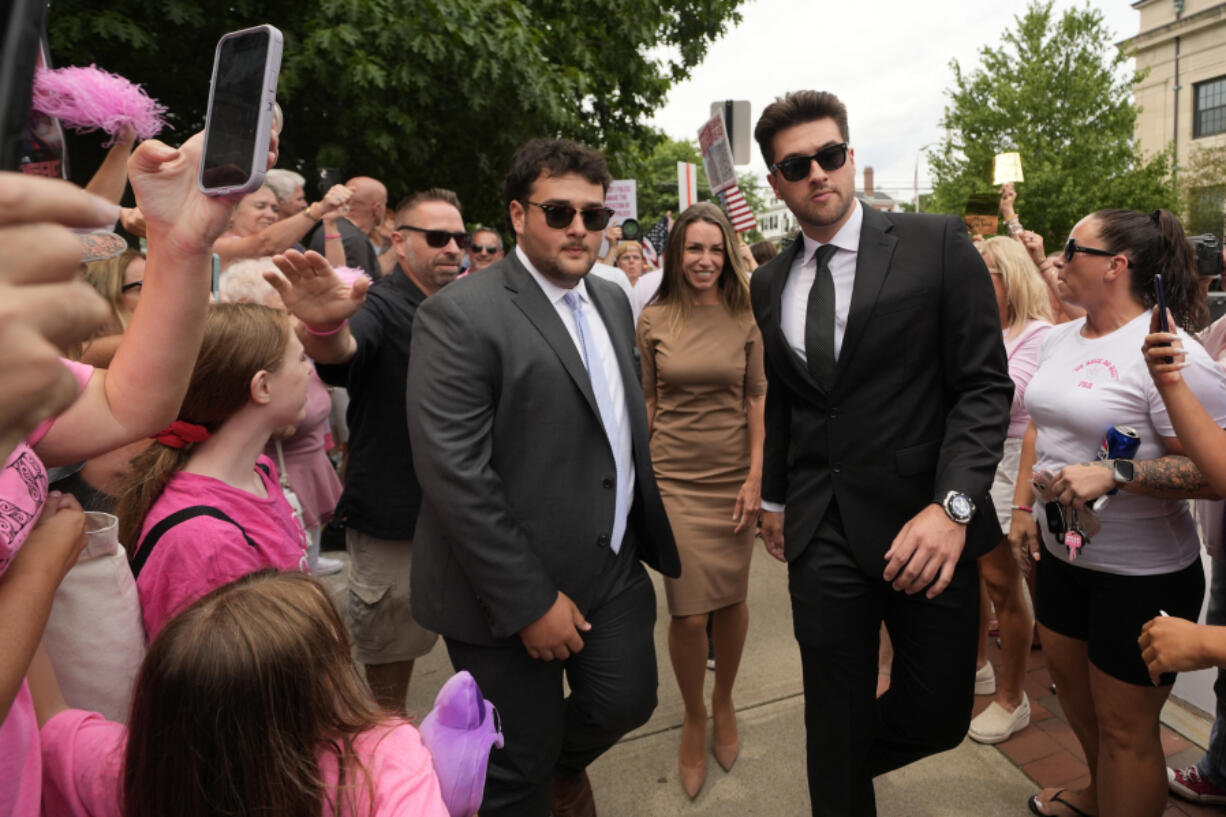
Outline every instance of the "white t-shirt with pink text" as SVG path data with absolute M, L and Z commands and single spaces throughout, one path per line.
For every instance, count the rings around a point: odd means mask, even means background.
M 1083 337 L 1084 318 L 1055 326 L 1043 341 L 1038 368 L 1026 391 L 1026 406 L 1038 430 L 1036 470 L 1058 471 L 1066 465 L 1095 460 L 1107 430 L 1114 425 L 1132 426 L 1142 439 L 1135 460 L 1152 460 L 1168 454 L 1161 438 L 1176 436 L 1164 404 L 1149 374 L 1140 349 L 1149 330 L 1150 315 L 1148 310 L 1115 331 L 1098 338 Z M 1099 515 L 1103 528 L 1078 554 L 1076 566 L 1123 575 L 1149 575 L 1174 572 L 1192 564 L 1199 556 L 1199 538 L 1186 500 L 1142 496 L 1119 491 Z M 1226 372 L 1189 336 L 1180 330 L 1189 365 L 1181 373 L 1188 386 L 1219 425 L 1226 425 Z M 1069 551 L 1050 535 L 1043 514 L 1037 508 L 1040 532 L 1047 550 L 1067 562 Z

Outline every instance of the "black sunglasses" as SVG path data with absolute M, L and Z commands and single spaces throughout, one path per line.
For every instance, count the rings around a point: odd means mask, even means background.
M 121 286 L 121 292 L 125 293 L 134 289 L 141 290 L 143 285 L 143 280 L 140 280 L 125 284 Z
M 567 228 L 573 223 L 576 213 L 581 214 L 584 227 L 590 231 L 602 231 L 607 225 L 616 211 L 605 207 L 594 207 L 578 209 L 570 205 L 545 204 L 524 200 L 523 204 L 530 204 L 541 208 L 544 212 L 546 223 L 550 228 L 561 230 Z
M 1107 250 L 1087 247 L 1077 244 L 1074 239 L 1070 237 L 1064 248 L 1063 257 L 1065 263 L 1070 263 L 1073 259 L 1075 253 L 1082 253 L 1094 255 L 1110 257 L 1118 254 Z
M 828 172 L 835 171 L 843 167 L 847 160 L 849 148 L 848 143 L 843 142 L 825 147 L 810 156 L 789 157 L 774 164 L 772 170 L 779 172 L 785 180 L 792 182 L 798 181 L 809 175 L 812 161 L 816 161 L 821 168 Z
M 489 254 L 494 254 L 498 251 L 498 247 L 495 245 L 487 245 L 489 246 L 473 243 L 470 248 L 470 252 L 474 253 Z
M 409 225 L 397 225 L 395 230 L 410 230 L 424 234 L 427 245 L 433 248 L 445 248 L 449 242 L 453 240 L 461 250 L 469 246 L 472 236 L 466 232 L 452 232 L 443 230 L 427 229 Z

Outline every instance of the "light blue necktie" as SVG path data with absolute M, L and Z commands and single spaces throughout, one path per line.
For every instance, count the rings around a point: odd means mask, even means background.
M 628 511 L 628 498 L 623 479 L 627 471 L 627 464 L 622 461 L 622 453 L 612 400 L 599 353 L 584 313 L 582 300 L 578 294 L 572 291 L 564 294 L 563 299 L 572 311 L 590 381 L 605 431 L 614 457 L 616 468 L 616 499 L 614 525 L 611 540 L 611 546 L 614 553 L 619 553 L 625 531 Z

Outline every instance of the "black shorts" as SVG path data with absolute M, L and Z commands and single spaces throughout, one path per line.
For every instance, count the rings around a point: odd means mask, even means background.
M 1071 565 L 1045 552 L 1038 564 L 1036 579 L 1036 617 L 1042 625 L 1063 636 L 1088 642 L 1089 660 L 1104 673 L 1123 682 L 1152 687 L 1138 642 L 1143 624 L 1163 612 L 1197 622 L 1205 590 L 1204 568 L 1199 558 L 1186 568 L 1172 573 L 1136 576 L 1112 574 Z M 1166 673 L 1161 679 L 1163 685 L 1174 684 L 1176 673 Z

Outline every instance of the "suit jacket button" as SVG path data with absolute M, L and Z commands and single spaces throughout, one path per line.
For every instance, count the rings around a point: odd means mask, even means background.
M 602 480 L 602 487 L 606 489 L 610 489 L 614 487 L 614 481 L 610 478 L 607 477 Z
M 597 545 L 601 547 L 608 547 L 610 544 L 610 536 L 605 534 L 600 534 L 597 539 Z
M 841 473 L 841 463 L 835 462 L 832 467 L 832 471 L 835 473 Z

